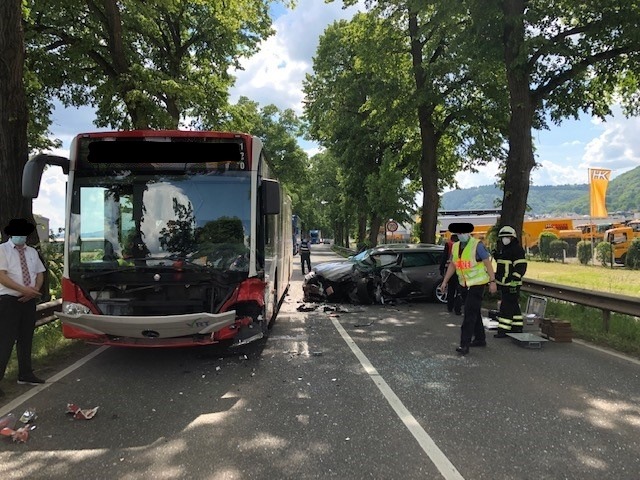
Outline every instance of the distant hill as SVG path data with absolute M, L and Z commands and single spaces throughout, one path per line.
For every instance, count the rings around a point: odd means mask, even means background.
M 534 215 L 564 215 L 570 213 L 585 215 L 589 215 L 589 191 L 588 184 L 575 184 L 573 185 L 543 186 L 531 186 L 527 203 L 530 208 L 528 213 Z M 632 170 L 618 176 L 609 183 L 606 198 L 606 205 L 609 213 L 618 212 L 640 212 L 640 166 Z M 490 209 L 497 207 L 497 202 L 502 200 L 502 191 L 492 185 L 450 191 L 444 194 L 442 200 L 442 210 L 449 210 Z

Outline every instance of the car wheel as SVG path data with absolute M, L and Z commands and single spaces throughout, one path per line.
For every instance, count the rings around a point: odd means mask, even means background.
M 440 284 L 437 284 L 434 288 L 433 292 L 433 296 L 435 300 L 441 303 L 447 303 L 447 293 L 442 291 L 440 288 Z

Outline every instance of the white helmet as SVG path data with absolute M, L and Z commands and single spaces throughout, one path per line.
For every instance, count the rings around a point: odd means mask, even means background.
M 505 226 L 500 229 L 500 230 L 498 234 L 498 237 L 516 237 L 516 233 L 514 229 L 509 226 Z

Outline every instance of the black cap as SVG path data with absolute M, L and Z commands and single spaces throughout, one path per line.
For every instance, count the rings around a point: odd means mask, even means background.
M 462 234 L 467 233 L 471 233 L 474 229 L 474 225 L 470 223 L 453 223 L 449 224 L 448 229 L 451 233 Z

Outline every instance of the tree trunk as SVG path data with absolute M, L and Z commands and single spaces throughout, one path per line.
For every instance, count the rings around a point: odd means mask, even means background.
M 337 243 L 341 230 L 341 226 L 339 221 L 334 218 L 331 223 L 332 228 L 334 233 L 333 232 L 333 236 L 334 244 L 339 244 Z
M 359 244 L 365 242 L 367 237 L 366 233 L 367 229 L 367 214 L 359 212 L 357 217 L 358 227 L 358 231 L 356 241 Z
M 25 54 L 24 49 L 24 36 L 22 28 L 22 0 L 1 0 L 0 5 L 0 173 L 0 227 L 2 231 L 11 218 L 26 218 L 33 223 L 32 200 L 23 198 L 21 190 L 22 171 L 28 157 L 27 129 L 28 119 L 25 90 L 23 80 Z M 37 243 L 37 232 L 29 238 L 29 243 Z
M 504 24 L 503 39 L 506 70 L 510 100 L 509 149 L 505 171 L 501 225 L 510 225 L 518 232 L 522 232 L 530 183 L 530 174 L 535 165 L 531 133 L 534 111 L 534 107 L 530 90 L 530 76 L 526 61 L 521 55 L 524 50 L 525 28 L 523 20 L 526 0 L 506 0 L 503 2 Z
M 378 243 L 378 235 L 383 222 L 381 217 L 377 215 L 372 214 L 370 222 L 371 227 L 369 232 L 369 236 L 368 240 L 371 247 L 375 247 Z
M 421 160 L 420 167 L 423 195 L 423 203 L 421 209 L 421 222 L 420 241 L 423 243 L 435 243 L 435 239 L 437 226 L 437 213 L 439 204 L 437 158 L 436 149 L 436 139 L 435 128 L 429 119 L 431 114 L 421 112 L 422 108 L 418 108 L 421 139 Z
M 433 109 L 430 105 L 419 104 L 417 109 L 421 140 L 421 150 L 420 169 L 423 194 L 423 203 L 421 209 L 421 222 L 420 241 L 424 243 L 435 243 L 435 239 L 437 223 L 437 214 L 439 203 L 437 157 L 437 138 L 434 125 L 431 119 Z M 417 12 L 409 10 L 408 30 L 410 38 L 412 62 L 416 91 L 419 95 L 426 87 L 426 78 L 423 66 L 423 57 L 421 37 L 418 25 Z
M 135 81 L 130 78 L 132 74 L 130 60 L 126 52 L 127 47 L 123 39 L 122 17 L 117 0 L 103 0 L 104 14 L 104 26 L 108 40 L 114 71 L 110 75 L 113 82 L 116 87 L 123 102 L 126 106 L 132 125 L 134 129 L 148 129 L 150 124 L 147 111 L 143 103 L 137 98 L 132 99 L 131 92 L 136 90 Z
M 343 247 L 348 248 L 349 244 L 348 234 L 349 230 L 350 221 L 349 217 L 346 212 L 342 210 L 338 221 L 338 225 L 334 234 L 334 244 Z

